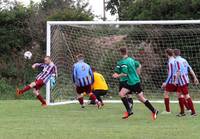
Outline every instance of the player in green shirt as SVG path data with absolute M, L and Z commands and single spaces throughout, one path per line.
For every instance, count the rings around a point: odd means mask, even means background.
M 129 92 L 133 92 L 137 94 L 138 100 L 145 104 L 145 105 L 152 113 L 152 118 L 154 121 L 157 117 L 158 112 L 146 98 L 144 97 L 140 82 L 140 78 L 138 74 L 137 67 L 140 67 L 140 63 L 132 58 L 128 56 L 128 53 L 127 48 L 121 48 L 120 50 L 122 57 L 122 59 L 121 60 L 117 62 L 117 67 L 115 68 L 119 68 L 120 67 L 121 72 L 117 73 L 116 71 L 113 75 L 114 78 L 125 79 L 125 77 L 129 79 L 127 81 L 126 83 L 120 91 L 119 94 L 124 105 L 127 111 L 127 112 L 124 113 L 124 115 L 123 119 L 125 119 L 132 115 L 133 113 L 131 109 L 126 96 Z
M 128 79 L 128 77 L 127 76 L 123 76 L 119 78 L 119 90 L 120 92 L 122 88 L 126 86 Z M 128 94 L 127 92 L 127 97 L 131 110 L 133 107 L 133 98 L 131 90 Z M 118 74 L 122 73 L 122 67 L 120 65 L 120 60 L 114 70 L 114 72 Z M 134 61 L 136 62 L 135 67 L 137 70 L 138 75 L 140 75 L 141 66 L 139 62 L 140 61 Z

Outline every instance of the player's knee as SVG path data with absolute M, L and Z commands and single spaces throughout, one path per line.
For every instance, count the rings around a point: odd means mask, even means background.
M 165 91 L 164 94 L 164 98 L 169 98 L 169 93 Z
M 186 100 L 187 99 L 190 98 L 190 95 L 188 94 L 184 96 Z
M 130 94 L 127 95 L 128 98 L 132 98 L 132 95 Z
M 178 98 L 182 98 L 183 96 L 184 95 L 180 95 L 182 94 L 177 92 L 177 96 Z
M 121 98 L 126 96 L 125 95 L 125 94 L 122 90 L 121 92 L 120 90 L 119 95 Z
M 84 95 L 85 94 L 77 94 L 77 99 L 82 98 Z
M 39 95 L 39 92 L 37 90 L 33 90 L 34 95 L 37 96 Z
M 36 86 L 36 83 L 34 82 L 32 82 L 29 86 L 32 88 Z
M 145 98 L 142 92 L 138 94 L 137 95 L 138 100 L 144 103 L 147 99 Z
M 90 91 L 89 96 L 95 95 L 91 92 Z

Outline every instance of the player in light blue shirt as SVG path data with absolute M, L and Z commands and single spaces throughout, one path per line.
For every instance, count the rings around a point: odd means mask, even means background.
M 79 59 L 78 62 L 73 65 L 73 81 L 75 85 L 79 87 L 83 87 L 88 86 L 93 84 L 94 80 L 94 76 L 91 68 L 88 64 L 84 62 L 84 59 Z
M 77 62 L 73 65 L 73 69 L 72 73 L 73 81 L 76 87 L 77 95 L 77 97 L 82 108 L 84 108 L 83 94 L 84 92 L 89 95 L 92 100 L 95 101 L 98 107 L 98 109 L 101 105 L 101 103 L 97 100 L 95 95 L 92 93 L 92 89 L 91 87 L 94 82 L 94 76 L 91 68 L 88 64 L 84 62 L 84 56 L 81 54 L 80 54 L 76 56 L 78 62 Z

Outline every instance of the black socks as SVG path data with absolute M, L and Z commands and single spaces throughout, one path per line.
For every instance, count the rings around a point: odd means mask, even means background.
M 153 113 L 155 113 L 156 110 L 155 109 L 152 105 L 147 99 L 144 103 L 147 108 Z
M 127 98 L 125 97 L 121 98 L 121 99 L 128 113 L 129 112 L 130 114 L 131 110 L 131 109 Z

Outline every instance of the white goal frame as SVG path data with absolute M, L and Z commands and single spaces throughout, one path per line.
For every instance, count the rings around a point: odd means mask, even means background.
M 200 24 L 200 20 L 158 20 L 154 21 L 152 20 L 150 21 L 47 21 L 47 25 L 46 40 L 47 41 L 46 46 L 46 54 L 47 56 L 51 56 L 51 26 L 54 25 L 76 25 L 74 24 L 81 25 L 146 25 L 150 24 L 155 25 L 170 25 L 187 24 Z M 46 86 L 46 99 L 47 105 L 59 105 L 68 104 L 77 103 L 77 101 L 70 101 L 51 103 L 50 100 L 50 82 L 48 82 Z M 122 101 L 114 100 L 107 100 L 106 103 L 119 103 Z M 157 103 L 163 103 L 162 99 L 157 101 L 152 101 L 150 102 Z M 194 101 L 194 103 L 200 103 L 200 101 Z M 170 101 L 173 103 L 177 103 L 177 101 Z M 133 102 L 139 103 L 139 101 L 135 101 Z

